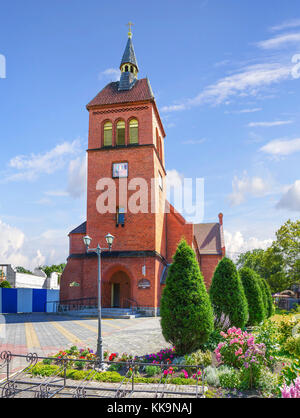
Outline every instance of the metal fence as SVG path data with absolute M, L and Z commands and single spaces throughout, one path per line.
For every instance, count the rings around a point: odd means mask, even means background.
M 59 397 L 76 398 L 141 398 L 190 397 L 199 398 L 204 397 L 205 388 L 204 385 L 204 367 L 200 365 L 184 365 L 160 363 L 154 365 L 160 368 L 160 376 L 156 383 L 137 383 L 136 380 L 137 371 L 151 364 L 134 361 L 120 362 L 116 363 L 124 366 L 124 371 L 121 382 L 111 383 L 94 380 L 99 371 L 99 360 L 69 359 L 65 357 L 60 358 L 46 357 L 41 357 L 34 353 L 30 353 L 26 355 L 17 355 L 5 350 L 0 355 L 0 374 L 4 372 L 6 376 L 0 384 L 0 398 L 55 398 Z M 178 386 L 177 390 L 171 379 L 163 373 L 171 367 L 178 368 L 187 370 L 191 367 L 195 372 L 196 380 L 194 385 Z M 52 376 L 37 377 L 35 379 L 31 372 L 37 363 L 46 359 L 53 361 L 59 367 Z M 88 371 L 81 381 L 74 381 L 67 378 L 67 372 L 70 361 L 74 362 L 79 361 L 83 363 L 88 367 Z M 23 359 L 26 365 L 16 373 L 12 371 L 12 363 L 14 359 Z M 105 369 L 116 362 L 103 361 Z
M 98 299 L 95 297 L 91 297 L 85 298 L 72 299 L 57 301 L 50 301 L 46 302 L 46 311 L 48 312 L 61 313 L 87 311 L 97 310 L 98 306 Z M 116 307 L 112 307 L 110 299 L 106 299 L 102 296 L 101 305 L 102 309 L 127 309 L 133 313 L 138 313 L 143 314 L 149 309 L 153 309 L 151 306 L 143 305 L 142 308 L 134 298 L 122 298 L 120 301 L 120 306 Z

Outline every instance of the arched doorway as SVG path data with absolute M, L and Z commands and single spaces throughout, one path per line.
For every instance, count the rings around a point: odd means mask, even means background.
M 129 299 L 131 295 L 130 278 L 126 273 L 122 271 L 118 271 L 112 275 L 110 280 L 111 300 L 111 308 L 126 308 L 130 307 L 130 303 Z

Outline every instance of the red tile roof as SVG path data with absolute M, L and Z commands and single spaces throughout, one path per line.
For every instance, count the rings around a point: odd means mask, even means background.
M 119 82 L 113 82 L 107 85 L 87 106 L 88 109 L 93 106 L 105 105 L 123 103 L 141 101 L 149 100 L 154 99 L 153 93 L 148 79 L 144 78 L 136 81 L 135 85 L 129 90 L 121 91 L 118 90 Z

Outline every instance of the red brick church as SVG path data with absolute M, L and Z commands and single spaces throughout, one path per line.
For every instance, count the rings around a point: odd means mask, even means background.
M 154 316 L 159 312 L 160 300 L 168 269 L 180 240 L 184 237 L 195 252 L 207 286 L 209 287 L 215 267 L 225 254 L 225 247 L 223 233 L 223 215 L 219 214 L 218 223 L 196 224 L 189 223 L 169 204 L 170 210 L 166 211 L 165 162 L 164 142 L 166 135 L 148 78 L 138 79 L 139 70 L 133 46 L 131 31 L 121 63 L 120 81 L 110 83 L 86 106 L 89 113 L 88 166 L 87 189 L 87 221 L 69 233 L 69 257 L 61 281 L 60 301 L 93 297 L 97 297 L 97 255 L 87 252 L 82 238 L 87 235 L 91 237 L 93 249 L 99 243 L 101 247 L 106 248 L 105 236 L 110 232 L 115 238 L 112 250 L 102 252 L 102 306 L 128 308 L 133 305 L 145 308 Z M 143 178 L 149 187 L 149 207 L 153 202 L 159 210 L 134 213 L 127 210 L 126 203 L 118 200 L 120 184 L 125 177 L 129 181 L 136 178 Z M 115 213 L 99 213 L 96 204 L 100 194 L 98 183 L 101 178 L 109 178 L 114 181 L 117 193 Z M 152 179 L 157 179 L 154 192 L 151 192 Z M 135 191 L 128 189 L 128 201 Z M 72 283 L 79 284 L 75 288 Z

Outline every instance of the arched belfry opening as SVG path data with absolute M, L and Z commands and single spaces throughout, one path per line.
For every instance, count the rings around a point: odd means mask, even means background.
M 110 286 L 110 300 L 112 308 L 125 308 L 130 307 L 131 285 L 130 281 L 130 277 L 123 271 L 118 271 L 113 274 L 109 282 Z

